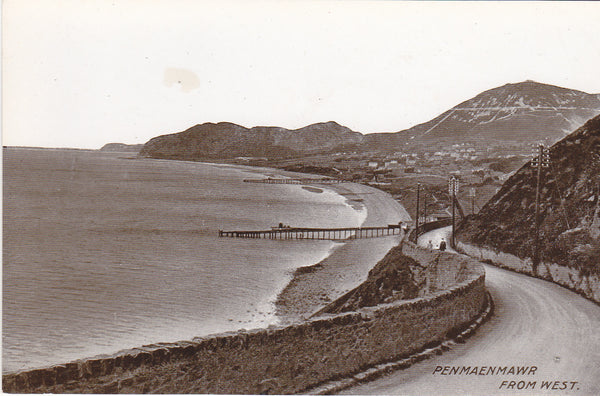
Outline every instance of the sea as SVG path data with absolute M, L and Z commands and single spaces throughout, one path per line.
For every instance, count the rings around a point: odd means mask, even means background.
M 2 368 L 5 373 L 29 368 L 42 367 L 157 342 L 171 342 L 224 331 L 264 327 L 278 323 L 274 303 L 278 294 L 290 280 L 296 268 L 317 263 L 333 252 L 339 244 L 329 241 L 295 241 L 218 238 L 218 230 L 267 229 L 280 223 L 310 227 L 357 227 L 366 219 L 366 208 L 349 206 L 345 198 L 328 189 L 306 189 L 301 186 L 244 183 L 243 179 L 268 177 L 273 170 L 193 162 L 134 158 L 131 154 L 87 150 L 3 148 Z

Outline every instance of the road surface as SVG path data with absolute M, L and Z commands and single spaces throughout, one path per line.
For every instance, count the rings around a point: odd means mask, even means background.
M 504 394 L 508 395 L 553 394 L 600 395 L 600 306 L 564 288 L 549 282 L 485 265 L 487 286 L 495 303 L 495 314 L 464 344 L 458 344 L 444 354 L 416 364 L 408 369 L 398 371 L 374 381 L 348 389 L 343 393 L 350 394 L 451 395 L 465 394 L 474 395 Z M 426 245 L 430 239 L 435 247 L 443 235 L 448 240 L 449 226 L 423 235 L 419 240 L 419 244 Z M 514 366 L 529 367 L 527 375 L 489 374 L 489 367 L 507 367 L 506 373 Z M 450 374 L 454 368 L 470 367 L 469 374 Z

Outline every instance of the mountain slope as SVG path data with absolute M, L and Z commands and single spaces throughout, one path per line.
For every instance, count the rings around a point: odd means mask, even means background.
M 574 132 L 551 147 L 550 152 L 551 167 L 542 169 L 541 208 L 541 260 L 548 261 L 578 269 L 584 273 L 600 273 L 600 184 L 600 116 L 596 116 Z M 481 210 L 477 215 L 469 217 L 457 227 L 457 234 L 459 238 L 479 245 L 483 245 L 522 257 L 532 257 L 535 225 L 534 227 L 536 170 L 529 162 L 507 180 L 500 190 Z
M 278 127 L 254 127 L 249 129 L 232 123 L 222 122 L 217 124 L 206 123 L 192 127 L 183 132 L 155 137 L 145 144 L 139 155 L 157 158 L 184 159 L 219 158 L 232 158 L 240 156 L 249 156 L 275 158 L 293 155 L 300 153 L 312 153 L 331 149 L 338 146 L 357 144 L 363 140 L 363 135 L 333 122 L 313 124 L 296 130 L 290 130 Z
M 406 131 L 409 135 L 419 139 L 458 136 L 504 140 L 527 141 L 548 137 L 558 139 L 580 126 L 588 119 L 600 113 L 600 100 L 597 95 L 589 94 L 583 92 L 530 81 L 519 83 L 509 84 L 486 91 L 464 102 L 429 122 L 412 128 Z
M 456 106 L 431 120 L 395 134 L 379 134 L 367 135 L 367 142 L 371 145 L 398 144 L 398 140 L 420 142 L 449 139 L 463 142 L 492 140 L 505 141 L 532 142 L 543 140 L 554 142 L 577 128 L 590 118 L 600 113 L 600 96 L 583 92 L 530 81 L 509 84 L 486 91 Z
M 334 150 L 383 151 L 401 151 L 411 148 L 405 143 L 429 146 L 436 142 L 445 145 L 451 143 L 475 143 L 478 148 L 485 149 L 490 141 L 503 142 L 531 143 L 543 140 L 552 144 L 580 126 L 588 119 L 600 113 L 600 96 L 583 92 L 530 81 L 509 84 L 486 91 L 456 106 L 430 121 L 399 132 L 362 135 L 334 122 L 318 123 L 294 130 L 277 127 L 254 127 L 249 129 L 235 124 L 225 122 L 196 125 L 182 132 L 155 137 L 145 144 L 139 155 L 151 157 L 178 159 L 226 158 L 246 156 L 275 158 L 326 152 Z

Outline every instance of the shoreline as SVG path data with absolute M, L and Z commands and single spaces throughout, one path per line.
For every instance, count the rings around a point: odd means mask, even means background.
M 321 261 L 312 265 L 297 268 L 294 272 L 290 281 L 279 294 L 275 303 L 276 315 L 282 325 L 304 320 L 324 306 L 356 287 L 366 279 L 369 271 L 382 259 L 389 250 L 400 242 L 402 236 L 390 236 L 376 238 L 351 240 L 334 249 L 331 254 Z M 363 201 L 357 202 L 367 210 L 367 216 L 360 226 L 375 226 L 409 221 L 410 217 L 401 204 L 396 201 L 388 194 L 372 187 L 353 183 L 349 184 L 326 186 L 338 194 L 346 197 L 347 203 L 352 205 L 352 197 L 359 197 Z
M 276 325 L 283 325 L 306 319 L 315 312 L 365 281 L 369 272 L 386 253 L 400 242 L 402 236 L 390 236 L 368 239 L 360 239 L 336 243 L 325 258 L 313 264 L 298 267 L 291 273 L 288 281 L 282 289 L 274 291 L 273 296 L 268 302 L 274 306 Z M 384 191 L 367 185 L 349 182 L 341 184 L 301 184 L 284 186 L 301 188 L 316 194 L 328 190 L 344 198 L 346 204 L 357 212 L 365 211 L 366 215 L 359 227 L 378 226 L 410 221 L 411 217 L 403 206 Z M 289 171 L 268 167 L 260 167 L 247 165 L 189 161 L 182 162 L 199 163 L 224 168 L 235 169 L 266 178 L 276 176 L 291 177 L 322 176 L 312 174 Z M 318 192 L 312 189 L 323 190 Z
M 391 247 L 398 243 L 393 241 L 396 237 L 387 237 L 368 240 L 358 240 L 341 243 L 332 242 L 332 247 L 325 258 L 313 264 L 299 267 L 290 269 L 284 282 L 274 289 L 266 303 L 272 307 L 273 321 L 260 327 L 266 327 L 270 324 L 278 324 L 290 317 L 283 316 L 277 305 L 284 293 L 294 289 L 297 293 L 287 300 L 287 305 L 292 311 L 310 314 L 312 305 L 305 305 L 303 301 L 309 293 L 314 298 L 323 297 L 314 293 L 312 289 L 298 289 L 302 282 L 298 280 L 297 272 L 303 272 L 303 268 L 324 267 L 325 271 L 318 270 L 305 275 L 304 280 L 316 279 L 321 287 L 326 288 L 327 295 L 325 301 L 317 300 L 320 306 L 327 303 L 327 299 L 334 299 L 366 278 L 368 272 Z M 361 226 L 395 223 L 394 217 L 405 210 L 386 193 L 371 187 L 350 183 L 342 185 L 318 185 L 318 190 L 325 190 L 340 196 L 338 202 L 351 206 L 357 212 L 363 212 L 359 219 Z M 256 175 L 280 175 L 285 177 L 306 176 L 305 174 L 280 170 L 275 168 L 255 167 L 240 165 L 201 163 L 212 166 L 232 168 Z M 351 272 L 342 263 L 350 261 L 356 264 L 355 272 Z M 290 185 L 289 187 L 297 189 L 313 185 Z M 199 164 L 195 161 L 182 161 L 187 163 Z M 3 375 L 13 370 L 5 371 L 3 366 Z M 319 192 L 307 190 L 320 195 L 323 191 Z M 299 318 L 295 312 L 292 317 Z M 373 250 L 381 251 L 380 255 Z M 328 278 L 324 280 L 324 275 L 328 275 Z M 171 162 L 172 160 L 157 160 Z M 242 323 L 238 328 L 244 327 Z
M 400 242 L 401 236 L 389 236 L 369 239 L 360 239 L 336 243 L 325 258 L 313 264 L 298 267 L 291 273 L 288 281 L 282 289 L 274 290 L 273 298 L 268 301 L 274 306 L 276 325 L 283 325 L 306 319 L 321 308 L 362 283 L 367 277 L 368 273 L 389 250 Z M 346 204 L 357 212 L 367 212 L 359 226 L 363 227 L 384 225 L 410 221 L 411 217 L 403 206 L 384 191 L 367 185 L 349 182 L 341 184 L 301 184 L 284 186 L 304 189 L 316 194 L 322 193 L 310 189 L 328 190 L 344 198 Z M 291 177 L 322 176 L 267 167 L 260 167 L 247 165 L 189 161 L 182 162 L 199 163 L 217 167 L 233 169 L 264 177 L 282 176 L 287 178 Z M 174 161 L 159 159 L 159 161 Z

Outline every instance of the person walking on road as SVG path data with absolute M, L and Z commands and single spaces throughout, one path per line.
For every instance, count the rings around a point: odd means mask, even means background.
M 433 250 L 433 247 L 432 242 L 430 239 L 428 242 L 427 248 L 431 250 Z
M 442 239 L 439 246 L 439 250 L 441 251 L 445 251 L 446 249 L 446 243 L 443 237 Z

